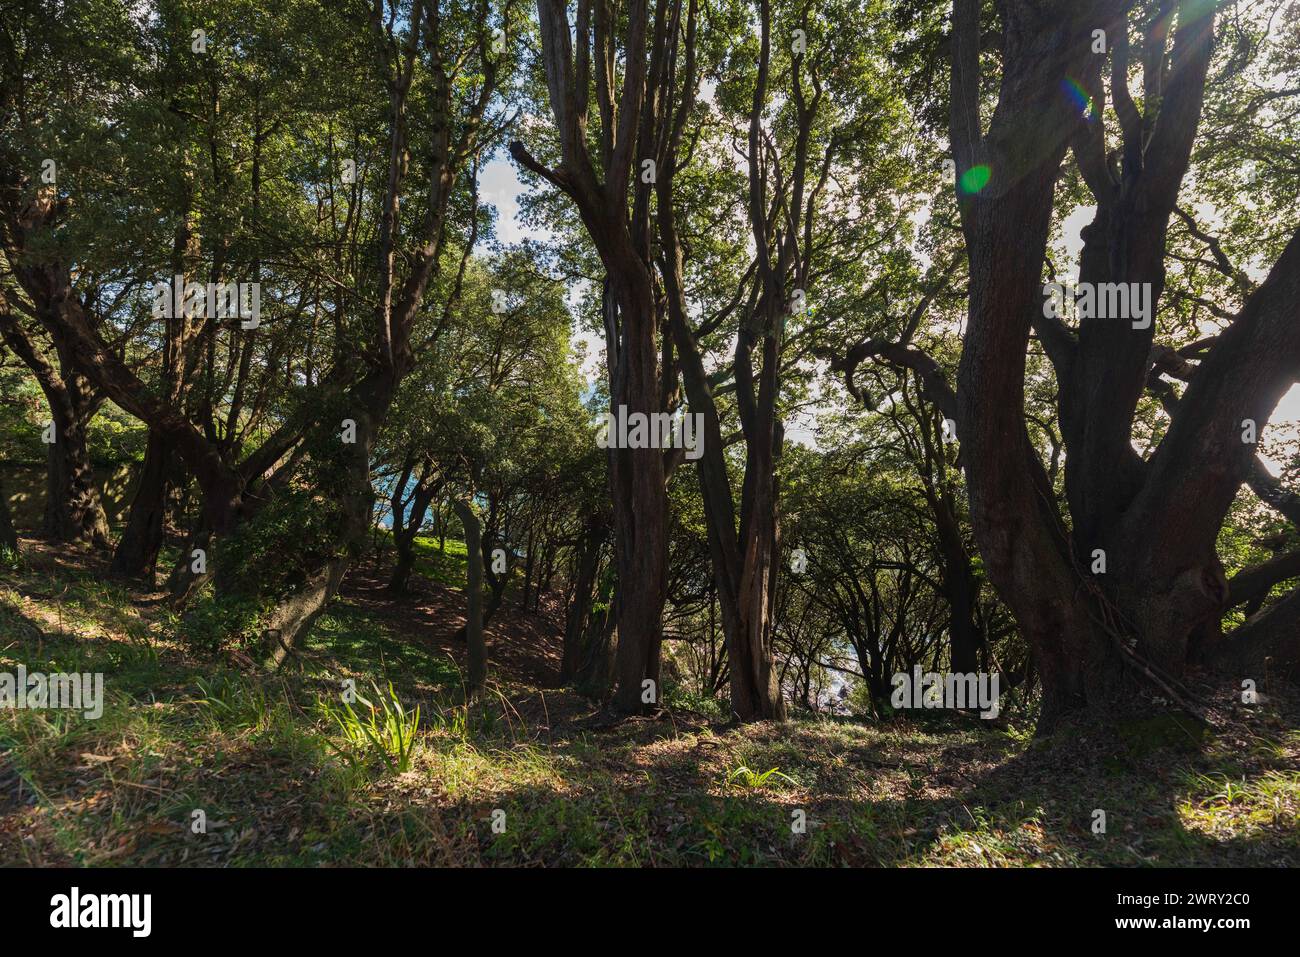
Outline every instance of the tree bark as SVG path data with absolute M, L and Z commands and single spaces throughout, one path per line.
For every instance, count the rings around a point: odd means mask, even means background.
M 1250 678 L 1257 681 L 1272 676 L 1294 680 L 1300 679 L 1300 588 L 1297 588 L 1249 619 L 1227 639 L 1214 649 L 1212 664 L 1238 678 Z
M 303 586 L 275 607 L 267 624 L 267 632 L 273 643 L 269 665 L 278 669 L 310 630 L 327 605 L 335 596 L 351 563 L 363 554 L 370 525 L 374 495 L 370 472 L 370 461 L 378 426 L 391 403 L 397 382 L 390 369 L 372 372 L 352 393 L 353 402 L 350 408 L 355 426 L 355 442 L 343 445 L 340 520 L 334 554 L 310 571 Z M 340 441 L 334 423 L 321 426 L 327 434 L 320 441 Z
M 431 503 L 440 490 L 441 484 L 430 481 L 427 468 L 421 474 L 410 496 L 409 503 L 403 500 L 400 493 L 395 490 L 392 500 L 393 516 L 393 532 L 396 555 L 393 569 L 387 589 L 394 594 L 405 594 L 409 589 L 409 580 L 415 564 L 414 542 L 423 524 Z M 404 470 L 402 477 L 404 482 L 409 476 L 409 472 Z
M 775 470 L 782 443 L 782 427 L 776 415 L 781 350 L 785 318 L 784 273 L 793 263 L 792 245 L 784 243 L 775 266 L 768 258 L 766 204 L 758 162 L 756 134 L 751 126 L 750 213 L 759 258 L 757 271 L 761 288 L 753 319 L 755 327 L 739 329 L 734 366 L 746 453 L 739 526 L 725 459 L 720 417 L 696 338 L 689 324 L 683 278 L 683 256 L 676 223 L 672 188 L 682 127 L 676 122 L 663 156 L 656 185 L 659 240 L 663 252 L 661 269 L 668 308 L 668 322 L 678 354 L 691 414 L 700 415 L 698 475 L 708 531 L 711 558 L 728 653 L 732 713 L 742 721 L 782 719 L 785 713 L 779 679 L 773 661 L 773 608 L 778 571 L 778 493 Z M 759 80 L 754 91 L 754 111 L 761 111 L 766 94 L 770 15 L 765 3 L 760 13 L 762 26 Z M 678 113 L 688 114 L 694 101 L 694 6 L 687 25 L 686 98 Z M 751 370 L 755 346 L 761 350 L 761 367 L 757 382 Z M 792 181 L 800 182 L 807 153 L 799 153 Z M 793 202 L 801 215 L 801 196 L 796 186 Z M 805 128 L 811 114 L 800 113 Z
M 87 449 L 87 428 L 94 413 L 78 402 L 65 398 L 51 400 L 52 419 L 55 429 L 55 440 L 48 448 L 47 496 L 42 535 L 50 541 L 87 544 L 106 550 L 111 544 L 109 529 Z
M 984 645 L 983 636 L 975 619 L 975 610 L 978 588 L 957 518 L 950 498 L 941 494 L 936 496 L 934 511 L 942 561 L 942 582 L 949 609 L 950 666 L 953 672 L 966 674 L 981 671 L 980 651 Z
M 651 18 L 646 0 L 632 0 L 621 17 L 597 4 L 595 30 L 590 30 L 591 6 L 579 4 L 578 15 L 584 26 L 574 33 L 565 5 L 554 0 L 537 0 L 541 45 L 551 109 L 558 133 L 561 161 L 554 170 L 538 162 L 519 141 L 510 145 L 515 159 L 571 197 L 606 270 L 603 302 L 612 413 L 652 415 L 662 409 L 657 346 L 658 317 L 649 238 L 650 188 L 641 179 L 631 191 L 633 163 L 655 154 L 659 130 L 676 91 L 661 88 L 664 67 L 678 32 L 667 29 L 667 3 L 658 3 Z M 658 448 L 609 449 L 609 481 L 614 507 L 615 553 L 619 579 L 618 632 L 614 710 L 640 714 L 660 701 L 660 657 L 667 554 L 667 502 L 663 453 Z M 590 87 L 594 81 L 600 113 L 599 155 L 593 160 L 587 128 Z M 618 56 L 621 38 L 621 76 L 610 66 Z M 653 18 L 653 42 L 648 41 Z
M 576 680 L 583 658 L 583 641 L 587 634 L 595 597 L 601 553 L 607 539 L 608 529 L 603 517 L 598 513 L 587 518 L 577 547 L 573 592 L 567 609 L 560 679 L 562 684 L 568 684 Z
M 145 458 L 141 465 L 136 488 L 126 526 L 116 548 L 110 568 L 110 575 L 122 578 L 137 578 L 153 568 L 164 538 L 168 488 L 168 478 L 172 462 L 171 448 L 165 438 L 155 430 L 149 429 Z
M 614 665 L 616 653 L 616 635 L 618 616 L 618 596 L 616 587 L 612 583 L 599 589 L 599 593 L 609 598 L 609 604 L 604 610 L 589 617 L 581 640 L 581 647 L 577 669 L 573 681 L 573 686 L 579 693 L 599 701 L 605 701 L 610 693 L 614 678 Z
M 627 714 L 643 713 L 657 706 L 661 696 L 660 655 L 662 639 L 662 615 L 666 592 L 667 508 L 663 454 L 658 448 L 609 448 L 610 481 L 615 521 L 620 592 L 614 709 Z M 656 321 L 648 274 L 640 260 L 632 256 L 637 281 L 629 283 L 627 273 L 615 266 L 622 278 L 609 280 L 616 297 L 606 308 L 607 323 L 622 324 L 622 335 L 606 339 L 615 346 L 611 366 L 611 412 L 618 416 L 620 405 L 629 414 L 641 413 L 649 416 L 659 410 L 659 388 L 655 337 Z
M 471 700 L 480 696 L 486 684 L 487 668 L 487 655 L 483 624 L 482 595 L 483 561 L 481 547 L 481 523 L 471 503 L 463 499 L 454 499 L 452 504 L 464 530 L 467 556 L 467 617 L 465 630 L 468 647 L 468 695 Z
M 1041 280 L 1056 183 L 1069 136 L 1078 118 L 1060 92 L 1066 77 L 1082 75 L 1095 25 L 1107 22 L 1101 2 L 1005 3 L 1002 8 L 1005 52 L 1000 98 L 985 138 L 979 115 L 979 0 L 954 0 L 951 138 L 960 182 L 977 165 L 987 170 L 987 186 L 959 197 L 970 271 L 969 314 L 957 388 L 959 433 L 967 474 L 972 526 L 989 574 L 1034 652 L 1043 683 L 1040 730 L 1048 730 L 1065 712 L 1088 704 L 1102 706 L 1116 694 L 1119 668 L 1111 637 L 1095 623 L 1091 602 L 1095 593 L 1081 580 L 1044 471 L 1028 436 L 1024 414 L 1025 367 L 1030 318 L 1042 308 Z
M 18 540 L 15 528 L 13 524 L 8 502 L 8 497 L 1 481 L 0 483 L 0 552 L 16 553 L 18 548 Z
M 54 441 L 47 444 L 47 468 L 46 499 L 41 535 L 49 541 L 84 544 L 107 549 L 110 545 L 109 529 L 87 449 L 87 429 L 101 403 L 88 381 L 77 372 L 56 339 L 58 368 L 41 353 L 32 337 L 20 325 L 0 293 L 0 338 L 23 362 L 36 378 L 49 408 Z

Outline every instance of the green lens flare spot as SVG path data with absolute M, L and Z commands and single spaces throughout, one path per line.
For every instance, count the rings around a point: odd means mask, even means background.
M 986 186 L 991 177 L 991 169 L 986 165 L 977 165 L 963 173 L 960 179 L 960 187 L 965 194 L 977 194 Z

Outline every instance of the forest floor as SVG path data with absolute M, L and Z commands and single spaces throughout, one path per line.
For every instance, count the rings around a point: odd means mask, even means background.
M 1298 865 L 1300 856 L 1300 701 L 1279 687 L 1249 708 L 1231 688 L 1203 687 L 1213 728 L 1196 734 L 1177 721 L 1156 719 L 1108 731 L 1075 727 L 1043 740 L 1014 723 L 945 718 L 880 722 L 804 717 L 780 725 L 730 726 L 715 708 L 671 691 L 659 717 L 606 724 L 592 701 L 556 688 L 560 636 L 550 619 L 504 607 L 488 631 L 493 682 L 486 704 L 467 710 L 461 701 L 463 595 L 453 587 L 464 546 L 422 541 L 417 595 L 398 602 L 381 593 L 382 576 L 363 568 L 320 623 L 292 673 L 269 677 L 231 661 L 205 657 L 166 635 L 161 596 L 107 582 L 100 560 L 24 540 L 22 561 L 0 570 L 0 670 L 104 672 L 106 704 L 97 721 L 66 711 L 0 710 L 0 865 L 786 865 L 987 866 Z M 393 687 L 403 710 L 366 731 L 337 703 L 347 677 L 373 702 L 372 680 Z M 1105 811 L 1105 834 L 1092 832 L 1097 810 Z

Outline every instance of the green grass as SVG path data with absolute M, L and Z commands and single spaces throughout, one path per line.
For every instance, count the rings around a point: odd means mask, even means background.
M 447 692 L 462 687 L 463 677 L 453 661 L 445 657 L 428 654 L 426 649 L 407 642 L 389 626 L 374 621 L 349 602 L 339 599 L 321 617 L 305 643 L 305 656 L 309 662 L 319 662 L 318 672 L 326 677 L 362 679 L 361 685 L 372 678 L 381 682 L 391 681 L 406 690 Z
M 323 617 L 294 671 L 277 677 L 237 670 L 162 637 L 152 610 L 94 576 L 24 566 L 0 572 L 0 669 L 104 671 L 108 698 L 101 720 L 50 711 L 0 711 L 0 860 L 21 864 L 266 865 L 538 864 L 583 866 L 716 865 L 1030 866 L 1300 864 L 1300 737 L 1279 703 L 1239 714 L 1230 726 L 1195 740 L 1153 725 L 1115 735 L 1075 731 L 1049 741 L 982 725 L 799 719 L 780 726 L 726 726 L 713 703 L 669 691 L 679 709 L 667 720 L 602 727 L 585 723 L 594 707 L 572 693 L 503 684 L 482 705 L 464 706 L 456 664 L 342 601 Z M 373 713 L 354 703 L 357 728 L 340 719 L 345 680 L 370 700 L 381 696 L 372 737 L 362 727 Z M 1106 811 L 1106 834 L 1091 831 L 1096 809 Z M 400 708 L 396 747 L 387 720 Z M 204 812 L 206 833 L 194 833 L 195 811 Z
M 445 543 L 445 551 L 440 550 L 437 537 L 417 537 L 414 542 L 416 561 L 415 570 L 417 574 L 422 575 L 439 584 L 449 587 L 463 589 L 466 581 L 467 551 L 463 541 L 448 538 Z
M 466 582 L 467 552 L 464 541 L 448 537 L 441 547 L 437 536 L 418 536 L 414 539 L 413 548 L 415 556 L 414 574 L 446 587 L 463 590 Z M 393 552 L 391 529 L 380 529 L 377 534 L 380 547 L 390 556 Z

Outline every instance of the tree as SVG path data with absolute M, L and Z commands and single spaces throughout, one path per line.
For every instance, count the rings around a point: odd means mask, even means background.
M 0 551 L 12 554 L 18 551 L 18 540 L 9 509 L 8 498 L 1 482 L 0 485 Z
M 1134 412 L 1147 377 L 1154 329 L 1112 319 L 1082 319 L 1077 335 L 1044 311 L 1043 277 L 1055 190 L 1067 150 L 1072 149 L 1098 204 L 1098 219 L 1086 232 L 1081 274 L 1093 280 L 1151 283 L 1154 304 L 1163 288 L 1167 230 L 1195 138 L 1213 46 L 1215 4 L 1198 0 L 1139 5 L 1133 12 L 1144 15 L 1145 113 L 1129 95 L 1129 5 L 1109 2 L 999 4 L 1003 47 L 999 96 L 985 133 L 980 113 L 980 0 L 956 0 L 953 6 L 951 132 L 970 269 L 969 314 L 957 388 L 958 423 L 974 528 L 986 568 L 1032 647 L 1043 684 L 1042 727 L 1081 706 L 1104 708 L 1115 700 L 1123 671 L 1132 670 L 1178 696 L 1177 680 L 1222 612 L 1228 595 L 1214 540 L 1254 458 L 1254 447 L 1242 441 L 1242 421 L 1263 422 L 1296 377 L 1300 327 L 1295 321 L 1300 233 L 1293 236 L 1265 281 L 1251 294 L 1198 366 L 1166 432 L 1148 459 L 1139 458 L 1130 443 Z M 1063 521 L 1026 428 L 1024 405 L 1025 352 L 1031 328 L 1035 329 L 1058 375 L 1070 526 Z M 1100 119 L 1103 63 L 1112 64 L 1111 95 L 1121 127 L 1121 151 L 1109 163 Z M 1271 629 L 1256 623 L 1228 642 L 1294 642 L 1295 628 Z M 1091 107 L 1082 111 L 1070 90 L 1084 89 Z M 1274 644 L 1277 655 L 1294 662 L 1294 647 Z M 1110 38 L 1106 53 L 1097 52 L 1096 29 Z M 1105 576 L 1095 571 L 1097 549 L 1107 556 Z
M 468 602 L 466 634 L 469 651 L 468 690 L 470 697 L 476 697 L 481 694 L 486 682 L 487 666 L 487 655 L 483 627 L 482 604 L 482 580 L 483 564 L 480 534 L 481 525 L 472 504 L 464 499 L 453 499 L 453 504 L 464 531 L 467 556 L 467 596 Z
M 603 303 L 611 412 L 650 416 L 664 410 L 664 386 L 660 377 L 657 309 L 649 237 L 650 178 L 643 175 L 643 163 L 658 155 L 655 146 L 668 129 L 680 99 L 670 78 L 679 43 L 680 6 L 658 0 L 652 16 L 645 0 L 631 0 L 623 17 L 605 0 L 580 0 L 571 26 L 565 5 L 557 0 L 537 0 L 543 63 L 558 142 L 559 163 L 552 168 L 537 160 L 520 141 L 510 144 L 514 159 L 564 193 L 573 202 L 605 268 Z M 659 688 L 667 545 L 667 507 L 664 454 L 659 448 L 610 448 L 609 463 L 619 573 L 617 675 L 613 706 L 626 714 L 646 710 L 645 681 Z M 588 117 L 593 79 L 598 117 L 598 154 L 593 157 L 588 139 Z M 622 56 L 621 91 L 615 63 Z
M 203 549 L 234 538 L 304 466 L 333 473 L 334 543 L 303 551 L 312 557 L 287 594 L 267 596 L 247 569 L 219 568 L 216 588 L 246 587 L 277 602 L 266 623 L 281 636 L 276 662 L 310 626 L 337 589 L 370 524 L 369 460 L 374 437 L 414 359 L 413 333 L 444 253 L 453 198 L 464 194 L 474 158 L 502 131 L 498 86 L 514 55 L 510 45 L 497 45 L 486 3 L 471 10 L 420 1 L 374 6 L 365 30 L 343 34 L 344 21 L 308 3 L 293 5 L 281 20 L 263 19 L 264 36 L 307 29 L 336 44 L 328 75 L 334 96 L 278 103 L 276 116 L 262 115 L 266 102 L 255 95 L 240 100 L 249 106 L 252 167 L 237 170 L 249 183 L 253 229 L 262 229 L 261 176 L 272 143 L 298 158 L 314 147 L 310 135 L 287 136 L 288 114 L 306 121 L 343 115 L 352 103 L 349 80 L 387 91 L 387 154 L 367 184 L 362 164 L 347 197 L 334 192 L 340 163 L 332 148 L 319 187 L 330 214 L 311 223 L 339 248 L 361 249 L 358 225 L 367 206 L 378 210 L 373 266 L 353 271 L 350 284 L 306 272 L 299 302 L 309 305 L 311 330 L 304 345 L 298 322 L 285 322 L 262 372 L 274 371 L 287 349 L 306 383 L 274 420 L 252 402 L 284 395 L 272 374 L 255 387 L 249 382 L 256 337 L 211 311 L 198 322 L 180 321 L 167 329 L 184 353 L 185 382 L 201 370 L 204 388 L 187 402 L 151 388 L 95 324 L 74 288 L 74 266 L 103 248 L 88 241 L 97 224 L 55 190 L 36 188 L 33 177 L 39 145 L 30 134 L 0 158 L 5 254 L 17 284 L 38 318 L 81 375 L 176 450 L 200 487 L 204 505 L 190 545 Z M 81 86 L 106 116 L 129 109 L 112 85 L 133 82 L 140 67 L 133 60 L 83 74 L 75 69 L 85 21 L 96 14 L 92 4 L 72 4 L 55 18 L 47 42 L 33 42 L 32 54 L 5 75 L 3 103 L 6 126 L 25 118 L 39 131 L 59 105 L 56 81 Z M 201 66 L 210 73 L 208 110 L 192 124 L 208 133 L 211 184 L 219 190 L 235 172 L 221 160 L 219 104 L 224 58 L 251 60 L 252 86 L 265 91 L 267 78 L 256 74 L 275 46 L 217 42 L 223 31 L 239 35 L 238 10 L 224 8 L 211 12 L 215 62 Z M 227 231 L 240 223 L 217 208 L 211 218 L 215 234 L 206 251 L 212 283 L 222 279 L 234 241 Z M 169 3 L 155 23 L 168 39 L 167 50 L 189 50 L 191 15 Z M 334 334 L 327 373 L 316 374 L 315 330 L 322 312 L 331 318 Z M 89 106 L 71 127 L 80 142 L 102 134 L 106 120 Z M 275 64 L 292 72 L 301 92 L 317 80 L 283 57 Z M 279 191 L 288 213 L 303 213 L 302 192 Z M 249 268 L 259 275 L 262 247 L 253 242 Z M 510 33 L 511 6 L 498 12 L 502 30 Z M 250 453 L 242 443 L 250 432 L 260 441 Z M 103 176 L 87 158 L 86 180 Z M 206 577 L 185 576 L 187 592 Z M 128 39 L 145 27 L 123 23 Z M 190 119 L 187 101 L 171 104 Z M 230 360 L 219 368 L 219 342 Z M 292 230 L 290 214 L 277 227 Z M 93 46 L 85 55 L 109 57 Z
M 88 544 L 100 548 L 109 548 L 109 531 L 88 451 L 86 430 L 102 403 L 102 395 L 92 388 L 88 380 L 72 367 L 66 350 L 58 350 L 57 366 L 47 358 L 11 312 L 8 297 L 0 289 L 0 338 L 28 368 L 41 387 L 50 413 L 48 425 L 46 505 L 41 533 L 47 540 Z

